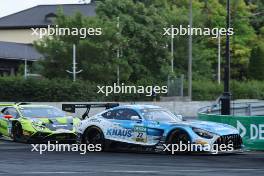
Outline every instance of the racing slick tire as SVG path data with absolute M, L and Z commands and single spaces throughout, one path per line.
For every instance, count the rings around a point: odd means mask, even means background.
M 83 135 L 82 139 L 82 143 L 83 143 L 87 145 L 91 144 L 96 145 L 100 144 L 101 145 L 101 149 L 103 149 L 100 151 L 104 151 L 105 149 L 105 144 L 106 144 L 103 132 L 100 129 L 96 127 L 90 127 L 88 128 L 87 128 Z
M 12 128 L 12 134 L 14 143 L 15 142 L 21 142 L 23 135 L 23 130 L 21 124 L 19 122 L 15 122 L 15 123 Z
M 179 146 L 177 147 L 180 147 L 180 144 L 186 145 L 190 144 L 190 137 L 187 132 L 183 131 L 185 130 L 175 129 L 177 130 L 172 131 L 167 141 L 167 144 L 173 144 L 171 145 L 175 144 Z M 186 154 L 190 152 L 191 151 L 186 150 L 184 151 L 176 151 L 173 153 L 180 154 Z M 168 154 L 172 154 L 171 152 L 167 152 Z

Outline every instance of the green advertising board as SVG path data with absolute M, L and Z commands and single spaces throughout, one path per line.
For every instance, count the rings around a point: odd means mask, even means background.
M 199 112 L 198 117 L 200 120 L 217 122 L 231 125 L 237 128 L 238 129 L 240 134 L 243 139 L 243 142 L 246 148 L 246 149 L 255 150 L 264 150 L 264 116 L 231 116 L 210 114 L 200 113 Z

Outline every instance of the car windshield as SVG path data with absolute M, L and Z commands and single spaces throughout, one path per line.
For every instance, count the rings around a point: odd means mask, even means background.
M 171 121 L 175 122 L 176 120 L 176 122 L 181 121 L 180 119 L 175 116 L 175 115 L 168 111 L 164 109 L 143 109 L 141 112 L 144 118 L 147 120 L 162 122 L 173 122 Z
M 39 118 L 50 118 L 63 117 L 67 115 L 61 110 L 57 108 L 53 107 L 24 107 L 20 109 L 21 112 L 24 117 Z

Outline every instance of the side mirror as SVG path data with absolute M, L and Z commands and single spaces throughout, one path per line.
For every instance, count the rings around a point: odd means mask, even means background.
M 4 115 L 4 118 L 9 120 L 10 119 L 14 117 L 11 115 Z
M 138 116 L 131 116 L 131 120 L 134 121 L 141 121 L 141 118 Z

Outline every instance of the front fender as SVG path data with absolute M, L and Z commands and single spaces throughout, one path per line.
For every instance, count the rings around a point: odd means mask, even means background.
M 175 126 L 170 128 L 166 130 L 165 129 L 164 136 L 166 141 L 168 141 L 168 140 L 173 132 L 176 130 L 180 130 L 186 132 L 189 136 L 191 141 L 189 142 L 193 142 L 194 138 L 193 135 L 194 137 L 193 133 L 194 133 L 190 127 L 184 126 Z

